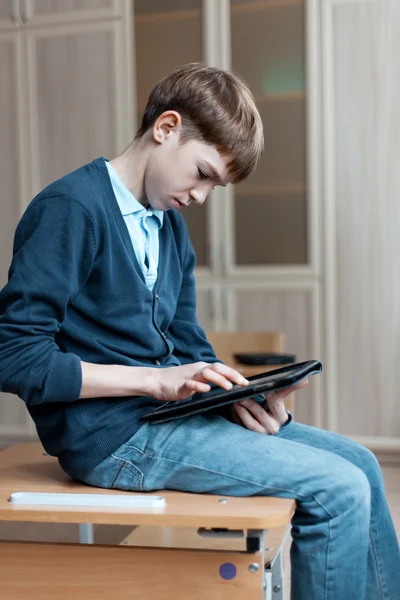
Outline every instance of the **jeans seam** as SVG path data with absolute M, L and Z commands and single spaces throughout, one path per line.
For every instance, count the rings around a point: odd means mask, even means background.
M 242 478 L 234 477 L 234 476 L 197 465 L 176 460 L 154 454 L 148 454 L 147 456 L 155 460 L 165 460 L 172 463 L 181 465 L 209 472 L 230 479 L 251 485 L 254 487 L 263 488 L 263 484 L 253 482 Z M 297 495 L 297 497 L 293 497 L 294 500 L 300 499 L 304 499 L 312 498 L 322 509 L 329 517 L 331 520 L 333 517 L 329 512 L 319 501 L 314 495 L 308 496 Z M 282 489 L 274 487 L 274 490 L 283 492 L 287 493 L 287 490 Z
M 373 536 L 372 515 L 371 518 L 370 533 L 371 545 L 376 565 L 376 569 L 378 578 L 379 586 L 379 590 L 382 598 L 389 598 L 389 595 L 385 592 L 383 584 L 382 575 L 381 564 L 379 558 L 379 554 L 377 551 L 376 544 Z
M 116 472 L 108 486 L 108 488 L 113 488 L 113 486 L 119 475 L 124 465 L 123 462 L 123 460 L 121 463 L 118 468 Z M 119 458 L 114 455 L 112 455 L 113 458 L 117 460 L 121 460 Z
M 126 444 L 122 444 L 123 447 L 126 448 L 133 450 L 135 450 L 141 454 L 144 455 L 146 455 L 146 452 L 135 446 L 130 445 Z
M 329 521 L 328 524 L 328 532 L 329 532 L 327 549 L 326 556 L 326 570 L 325 589 L 325 593 L 324 595 L 326 600 L 330 599 L 329 598 L 328 596 L 330 589 L 329 591 L 330 575 L 329 565 L 330 559 L 330 552 L 332 528 L 331 526 L 333 521 Z

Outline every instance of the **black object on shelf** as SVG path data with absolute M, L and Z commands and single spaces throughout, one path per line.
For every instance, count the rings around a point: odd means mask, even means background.
M 256 366 L 261 365 L 277 365 L 294 363 L 296 360 L 296 356 L 292 354 L 274 353 L 269 352 L 265 353 L 255 352 L 248 352 L 235 354 L 234 353 L 234 357 L 238 363 L 246 365 Z

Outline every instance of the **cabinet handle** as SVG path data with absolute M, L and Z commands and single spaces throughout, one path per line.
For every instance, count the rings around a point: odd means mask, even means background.
M 33 6 L 32 4 L 33 0 L 22 0 L 22 19 L 24 23 L 26 23 L 31 20 L 32 20 L 33 14 Z
M 11 19 L 14 24 L 18 24 L 20 20 L 19 7 L 19 0 L 10 0 L 10 11 Z

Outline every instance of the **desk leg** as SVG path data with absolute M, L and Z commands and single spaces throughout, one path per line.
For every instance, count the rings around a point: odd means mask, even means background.
M 270 566 L 265 573 L 267 585 L 267 592 L 266 596 L 267 600 L 284 600 L 284 595 L 283 564 L 282 549 L 280 549 Z
M 94 544 L 94 528 L 92 524 L 79 524 L 79 543 L 82 544 Z

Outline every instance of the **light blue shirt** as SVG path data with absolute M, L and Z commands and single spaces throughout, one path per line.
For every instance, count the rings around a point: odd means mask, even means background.
M 130 236 L 137 259 L 144 276 L 147 287 L 152 290 L 156 281 L 158 268 L 159 256 L 159 230 L 163 224 L 164 211 L 144 208 L 125 185 L 107 160 L 106 164 L 115 196 L 129 232 Z M 147 257 L 148 267 L 146 264 L 146 256 Z

